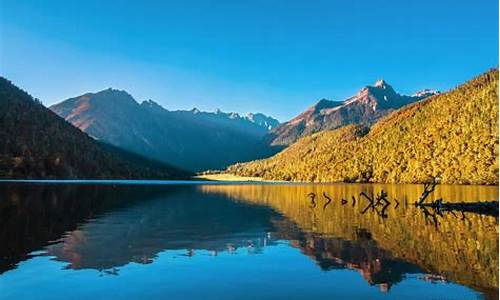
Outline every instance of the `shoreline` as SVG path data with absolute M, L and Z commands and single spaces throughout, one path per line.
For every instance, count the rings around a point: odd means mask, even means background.
M 403 185 L 422 185 L 425 183 L 389 183 L 367 182 L 318 182 L 296 181 L 270 180 L 260 177 L 240 176 L 227 173 L 217 174 L 196 175 L 188 179 L 91 179 L 58 179 L 54 178 L 46 179 L 36 178 L 12 179 L 0 178 L 0 184 L 13 183 L 54 184 L 119 184 L 124 185 L 128 184 L 133 185 L 149 184 L 153 185 L 192 184 L 274 184 L 297 185 L 320 185 L 337 184 L 341 185 L 348 184 L 360 184 Z M 474 186 L 499 187 L 499 184 L 459 184 L 439 183 L 438 186 Z
M 218 181 L 237 182 L 235 181 L 244 182 L 282 182 L 284 183 L 288 181 L 286 181 L 266 180 L 261 177 L 252 177 L 240 176 L 232 174 L 226 173 L 222 173 L 218 174 L 213 174 L 199 175 L 193 176 L 194 179 L 210 181 Z

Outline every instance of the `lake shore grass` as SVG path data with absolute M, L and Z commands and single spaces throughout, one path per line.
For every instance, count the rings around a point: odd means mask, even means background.
M 266 180 L 260 177 L 250 177 L 240 176 L 232 174 L 226 173 L 221 173 L 219 174 L 207 174 L 194 176 L 193 179 L 199 180 L 216 181 L 236 181 L 240 182 L 244 181 L 253 182 L 278 182 L 280 181 L 270 180 Z

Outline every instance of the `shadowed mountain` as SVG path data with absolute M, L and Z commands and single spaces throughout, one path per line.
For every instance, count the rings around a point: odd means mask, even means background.
M 162 179 L 186 177 L 190 174 L 159 162 L 150 160 L 133 153 L 96 141 L 61 118 L 45 107 L 39 102 L 4 78 L 0 78 L 0 178 L 77 178 L 81 179 L 88 178 L 96 179 L 103 178 L 151 178 Z
M 388 113 L 405 105 L 438 93 L 430 90 L 425 90 L 417 93 L 413 96 L 408 96 L 397 94 L 392 87 L 383 80 L 379 80 L 372 86 L 367 86 L 360 90 L 358 94 L 342 102 L 323 99 L 318 102 L 296 117 L 291 120 L 280 125 L 274 129 L 266 136 L 266 140 L 273 145 L 288 145 L 296 141 L 300 138 L 324 130 L 335 129 L 350 124 L 358 124 L 369 125 Z
M 273 129 L 279 125 L 279 121 L 271 117 L 265 115 L 261 113 L 249 113 L 246 117 L 248 120 L 262 127 L 264 127 L 268 129 L 268 130 L 272 130 Z
M 196 171 L 208 169 L 219 169 L 235 162 L 244 161 L 268 156 L 274 153 L 270 147 L 263 142 L 262 137 L 271 129 L 278 125 L 278 121 L 262 114 L 253 114 L 243 117 L 236 113 L 224 113 L 219 110 L 213 113 L 204 112 L 194 109 L 187 111 L 168 111 L 150 99 L 139 104 L 130 95 L 124 91 L 109 89 L 94 93 L 88 93 L 81 96 L 69 99 L 50 107 L 56 113 L 91 136 L 95 138 L 154 159 L 170 163 L 183 168 Z

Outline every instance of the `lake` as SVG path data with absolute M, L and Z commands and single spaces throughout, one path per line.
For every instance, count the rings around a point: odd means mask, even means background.
M 280 299 L 310 299 L 319 298 L 354 299 L 498 299 L 498 217 L 468 213 L 445 213 L 441 216 L 416 208 L 413 204 L 424 190 L 422 185 L 332 184 L 221 184 L 181 182 L 166 184 L 159 182 L 123 181 L 83 182 L 48 182 L 0 183 L 0 299 Z M 498 200 L 498 186 L 438 186 L 429 200 L 440 198 L 447 202 Z M 392 203 L 385 208 L 369 206 L 369 201 L 359 194 L 376 195 L 384 190 Z

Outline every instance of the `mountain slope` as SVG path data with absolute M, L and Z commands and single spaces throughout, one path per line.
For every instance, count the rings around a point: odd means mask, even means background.
M 270 132 L 266 138 L 269 143 L 273 145 L 288 145 L 296 141 L 300 138 L 323 130 L 335 129 L 350 124 L 362 124 L 369 125 L 381 117 L 396 109 L 434 94 L 437 92 L 426 90 L 420 92 L 413 96 L 407 96 L 396 93 L 392 87 L 383 80 L 379 80 L 372 86 L 367 86 L 360 90 L 358 94 L 341 102 L 322 99 L 298 116 L 291 120 L 282 124 Z
M 188 111 L 168 111 L 150 99 L 139 104 L 126 92 L 109 89 L 96 93 L 90 93 L 66 100 L 49 108 L 91 136 L 95 138 L 142 155 L 187 169 L 195 171 L 224 168 L 230 164 L 240 161 L 245 161 L 265 157 L 273 154 L 272 149 L 262 141 L 262 137 L 278 122 L 272 118 L 259 114 L 242 117 L 235 113 L 224 113 L 220 111 L 213 113 L 201 112 L 196 109 Z
M 156 178 L 161 179 L 187 177 L 188 173 L 138 156 L 117 148 L 97 142 L 55 114 L 25 92 L 16 87 L 9 81 L 0 77 L 0 178 L 136 178 Z
M 351 125 L 335 130 L 321 132 L 301 139 L 297 142 L 271 158 L 228 167 L 228 172 L 246 176 L 261 176 L 267 179 L 326 182 L 331 181 L 363 182 L 412 183 L 426 182 L 433 178 L 442 183 L 459 184 L 498 184 L 498 68 L 487 72 L 453 90 L 404 107 L 381 119 L 368 130 L 363 125 Z

